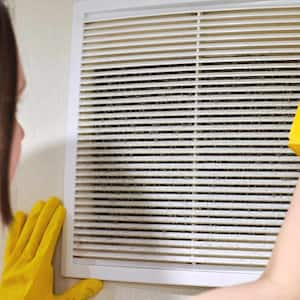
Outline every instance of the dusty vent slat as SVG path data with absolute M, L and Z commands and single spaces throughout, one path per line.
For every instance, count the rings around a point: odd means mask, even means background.
M 213 213 L 209 210 L 205 213 L 209 214 L 212 213 L 212 216 L 208 218 L 204 217 L 202 213 L 193 217 L 194 218 L 177 215 L 176 225 L 184 224 L 186 227 L 188 223 L 189 224 L 207 224 L 214 223 L 215 226 L 222 225 L 227 225 L 228 221 L 228 218 L 224 218 L 227 216 L 218 215 L 215 218 Z M 141 224 L 139 223 L 152 224 L 158 223 L 163 224 L 171 224 L 174 219 L 174 215 L 172 216 L 159 217 L 159 216 L 143 216 L 128 216 L 122 221 L 127 225 L 131 223 Z M 236 225 L 241 227 L 246 226 L 264 226 L 267 221 L 260 219 L 253 219 L 253 214 L 249 213 L 249 219 L 245 218 L 247 213 L 243 212 L 235 212 L 237 213 L 232 213 L 231 218 L 234 219 L 231 223 L 232 225 Z M 116 216 L 106 215 L 101 216 L 97 216 L 82 214 L 78 214 L 75 220 L 79 222 L 82 221 L 90 222 L 94 221 L 98 223 L 105 222 L 120 222 Z M 283 212 L 267 212 L 263 213 L 257 214 L 257 218 L 268 218 L 269 225 L 276 226 L 280 225 L 280 220 L 275 220 L 271 218 L 283 218 L 285 213 Z M 142 215 L 143 213 L 141 210 L 140 212 Z M 154 230 L 156 228 L 151 228 Z
M 134 238 L 149 238 L 149 237 L 163 240 L 166 239 L 170 239 L 177 240 L 177 239 L 197 241 L 201 240 L 212 241 L 241 242 L 239 241 L 250 242 L 271 242 L 273 243 L 276 239 L 276 235 L 264 235 L 266 234 L 259 235 L 251 233 L 244 234 L 242 233 L 237 235 L 217 233 L 216 232 L 202 233 L 197 233 L 192 231 L 188 232 L 165 232 L 163 236 L 161 235 L 161 231 L 151 231 L 151 232 L 143 230 L 139 231 L 135 230 L 124 230 L 100 229 L 94 228 L 92 231 L 91 228 L 87 229 L 80 228 L 74 227 L 74 235 L 79 236 L 93 236 L 114 237 L 118 237 L 122 238 L 123 236 Z
M 245 258 L 240 257 L 236 258 L 221 257 L 223 258 L 216 257 L 194 256 L 191 255 L 187 256 L 165 255 L 154 255 L 136 254 L 131 252 L 129 253 L 125 253 L 126 257 L 126 261 L 128 260 L 132 260 L 137 262 L 141 261 L 145 261 L 170 263 L 174 262 L 179 263 L 185 263 L 185 264 L 194 262 L 201 264 L 210 264 L 233 265 L 231 264 L 240 265 L 244 265 L 249 264 L 252 260 L 253 266 L 262 266 L 267 263 L 268 259 Z M 74 258 L 81 258 L 83 255 L 88 258 L 102 258 L 114 260 L 124 260 L 124 254 L 120 252 L 113 252 L 95 251 L 97 252 L 83 250 L 85 251 L 76 250 L 75 248 L 74 253 Z
M 270 193 L 266 195 L 255 193 L 246 195 L 238 193 L 237 194 L 231 193 L 226 194 L 222 191 L 213 194 L 211 193 L 187 194 L 183 195 L 179 193 L 153 193 L 149 192 L 133 193 L 119 193 L 95 192 L 77 191 L 76 195 L 77 198 L 86 199 L 100 199 L 104 200 L 109 199 L 113 201 L 120 199 L 133 200 L 137 200 L 146 201 L 147 199 L 155 201 L 164 201 L 166 198 L 170 201 L 208 201 L 206 200 L 222 202 L 226 200 L 232 202 L 255 202 L 260 201 L 276 203 L 277 202 L 288 202 L 289 200 L 287 193 L 282 195 L 280 194 Z M 215 172 L 216 174 L 219 172 Z
M 86 243 L 89 244 L 128 245 L 140 245 L 142 246 L 147 245 L 152 246 L 154 242 L 158 246 L 183 247 L 188 248 L 192 246 L 199 249 L 237 249 L 268 250 L 272 250 L 272 245 L 270 242 L 266 243 L 259 243 L 239 242 L 241 243 L 233 242 L 222 242 L 218 241 L 212 242 L 194 241 L 178 240 L 165 240 L 149 238 L 142 239 L 134 238 L 127 238 L 125 239 L 119 238 L 95 237 L 87 237 L 78 235 L 74 237 L 74 242 L 78 245 Z
M 237 252 L 233 250 L 211 250 L 207 251 L 200 249 L 192 249 L 192 250 L 184 248 L 168 248 L 158 247 L 126 246 L 116 245 L 118 246 L 110 245 L 112 246 L 106 245 L 85 245 L 83 246 L 76 246 L 74 250 L 85 250 L 99 252 L 105 251 L 109 252 L 118 252 L 137 253 L 142 254 L 142 253 L 155 255 L 164 254 L 168 254 L 182 256 L 186 256 L 187 254 L 192 255 L 204 257 L 202 256 L 228 257 L 236 257 Z M 239 255 L 245 258 L 248 257 L 254 258 L 255 257 L 263 257 L 268 258 L 271 254 L 267 251 L 263 251 L 255 252 L 243 250 L 238 252 Z

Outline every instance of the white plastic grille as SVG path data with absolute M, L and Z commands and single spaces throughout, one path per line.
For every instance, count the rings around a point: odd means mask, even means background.
M 174 267 L 197 270 L 202 265 L 259 268 L 265 266 L 289 202 L 299 170 L 298 159 L 287 149 L 287 137 L 300 94 L 300 7 L 292 8 L 232 10 L 209 12 L 190 12 L 106 20 L 85 20 L 81 72 L 80 108 L 77 151 L 76 186 L 73 245 L 73 257 L 76 262 L 85 263 L 92 262 L 124 266 Z

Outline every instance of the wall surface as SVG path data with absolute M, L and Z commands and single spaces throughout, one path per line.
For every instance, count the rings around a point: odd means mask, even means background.
M 25 130 L 26 134 L 23 144 L 23 157 L 12 186 L 14 208 L 28 211 L 34 202 L 39 199 L 47 199 L 51 194 L 63 198 L 64 152 L 64 145 L 66 130 L 66 125 L 68 90 L 69 60 L 72 23 L 72 0 L 10 0 L 12 7 L 21 56 L 27 79 L 27 87 L 19 109 L 19 118 Z M 199 292 L 200 288 L 186 288 L 171 286 L 161 286 L 112 282 L 105 282 L 105 288 L 95 299 L 116 300 L 153 299 L 157 300 L 184 299 L 187 295 Z M 62 279 L 57 273 L 56 288 L 58 292 L 62 291 L 74 281 Z M 100 1 L 106 9 L 116 1 L 106 1 Z M 56 260 L 58 274 L 59 273 L 59 252 Z M 160 0 L 155 2 L 165 2 Z

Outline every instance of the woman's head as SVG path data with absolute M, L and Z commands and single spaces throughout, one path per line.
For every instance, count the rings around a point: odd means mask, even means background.
M 0 209 L 1 217 L 4 223 L 7 224 L 11 221 L 12 217 L 10 202 L 10 198 L 9 185 L 10 179 L 13 175 L 15 167 L 10 161 L 14 161 L 12 147 L 13 146 L 16 134 L 20 135 L 16 118 L 16 111 L 18 92 L 19 65 L 18 60 L 18 54 L 15 36 L 12 26 L 8 11 L 2 0 L 0 0 Z

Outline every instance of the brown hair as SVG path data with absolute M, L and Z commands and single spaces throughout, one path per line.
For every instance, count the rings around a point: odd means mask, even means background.
M 2 220 L 5 224 L 9 224 L 12 219 L 12 214 L 10 202 L 9 170 L 10 156 L 13 136 L 17 99 L 18 67 L 18 56 L 15 36 L 8 10 L 2 0 L 0 0 L 0 212 Z

